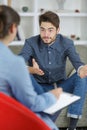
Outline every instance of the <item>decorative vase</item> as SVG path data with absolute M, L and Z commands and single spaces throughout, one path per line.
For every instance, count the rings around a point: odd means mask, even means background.
M 64 5 L 66 0 L 57 0 L 58 8 L 58 9 L 63 10 L 64 9 Z
M 28 7 L 27 6 L 23 6 L 22 8 L 23 12 L 27 12 L 28 11 Z

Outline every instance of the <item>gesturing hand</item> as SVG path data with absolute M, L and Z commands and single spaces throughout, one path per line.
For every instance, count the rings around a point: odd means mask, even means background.
M 44 74 L 43 70 L 40 69 L 38 64 L 35 60 L 34 58 L 32 59 L 33 69 L 34 73 L 40 75 L 44 75 Z
M 79 71 L 79 75 L 82 79 L 83 78 L 87 76 L 87 65 L 85 65 L 81 67 Z

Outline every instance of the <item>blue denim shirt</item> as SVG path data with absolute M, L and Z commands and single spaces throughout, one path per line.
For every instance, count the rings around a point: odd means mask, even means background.
M 36 79 L 38 83 L 51 83 L 58 82 L 60 80 L 66 79 L 66 70 L 65 72 L 66 66 L 66 61 L 67 57 L 69 58 L 76 70 L 77 70 L 79 66 L 83 65 L 83 64 L 80 59 L 80 58 L 75 49 L 73 41 L 65 37 L 60 34 L 58 34 L 54 43 L 50 45 L 43 43 L 43 42 L 40 37 L 40 35 L 35 36 L 28 39 L 26 39 L 25 44 L 20 54 L 21 55 L 23 56 L 26 62 L 28 62 L 29 66 L 32 66 L 32 57 L 35 58 L 36 62 L 38 63 L 40 68 L 44 71 L 45 74 L 43 76 L 35 75 L 34 76 Z
M 23 104 L 29 108 L 33 111 L 48 124 L 50 128 L 57 130 L 59 130 L 58 129 L 52 121 L 45 113 L 41 114 L 42 111 L 47 108 L 56 102 L 56 100 L 57 100 L 53 94 L 49 92 L 38 95 L 35 91 L 31 81 L 29 73 L 26 67 L 24 59 L 20 57 L 13 54 L 5 45 L 0 42 L 0 92 L 2 92 L 12 97 L 13 97 Z

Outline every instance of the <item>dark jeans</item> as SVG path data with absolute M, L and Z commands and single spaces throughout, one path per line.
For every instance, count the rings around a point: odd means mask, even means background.
M 72 104 L 68 107 L 68 116 L 70 117 L 77 118 L 81 118 L 82 114 L 83 107 L 85 99 L 85 97 L 87 90 L 87 78 L 81 78 L 76 74 L 78 73 L 76 73 L 71 76 L 71 77 L 64 81 L 56 85 L 59 87 L 62 87 L 63 89 L 63 91 L 67 92 L 72 93 L 81 97 L 81 99 Z M 34 90 L 38 92 L 38 94 L 44 93 L 42 92 L 46 92 L 55 88 L 54 87 L 53 85 L 44 84 L 46 85 L 42 84 L 38 84 L 32 75 L 31 74 L 31 78 L 34 88 L 36 89 Z M 53 114 L 56 116 L 54 118 L 52 115 L 52 118 L 54 121 L 57 114 Z M 59 114 L 61 112 L 58 112 L 58 116 Z

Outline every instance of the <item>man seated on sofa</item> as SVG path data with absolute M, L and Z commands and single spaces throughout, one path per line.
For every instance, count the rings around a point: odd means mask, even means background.
M 24 57 L 25 61 L 28 63 L 29 67 L 28 66 L 29 71 L 34 77 L 37 83 L 41 85 L 40 91 L 39 89 L 35 90 L 39 93 L 43 91 L 46 92 L 54 88 L 55 88 L 55 86 L 59 87 L 60 86 L 62 87 L 64 91 L 72 93 L 77 95 L 81 97 L 82 98 L 69 107 L 67 116 L 70 117 L 70 122 L 68 130 L 73 130 L 77 127 L 76 126 L 78 119 L 80 119 L 82 115 L 82 111 L 84 103 L 86 91 L 85 91 L 87 86 L 86 83 L 87 69 L 87 65 L 83 65 L 85 64 L 80 60 L 80 58 L 75 49 L 73 41 L 67 38 L 60 34 L 59 33 L 60 28 L 59 27 L 60 21 L 58 15 L 53 12 L 49 11 L 48 11 L 43 14 L 40 15 L 39 20 L 40 31 L 40 35 L 34 36 L 30 38 L 25 40 L 25 44 L 20 54 L 20 55 Z M 66 76 L 66 70 L 65 72 L 66 64 L 66 60 L 68 56 L 70 60 L 75 68 L 77 72 L 67 79 Z M 52 118 L 56 119 L 57 115 L 58 114 L 52 116 Z M 35 87 L 35 82 L 33 84 Z

